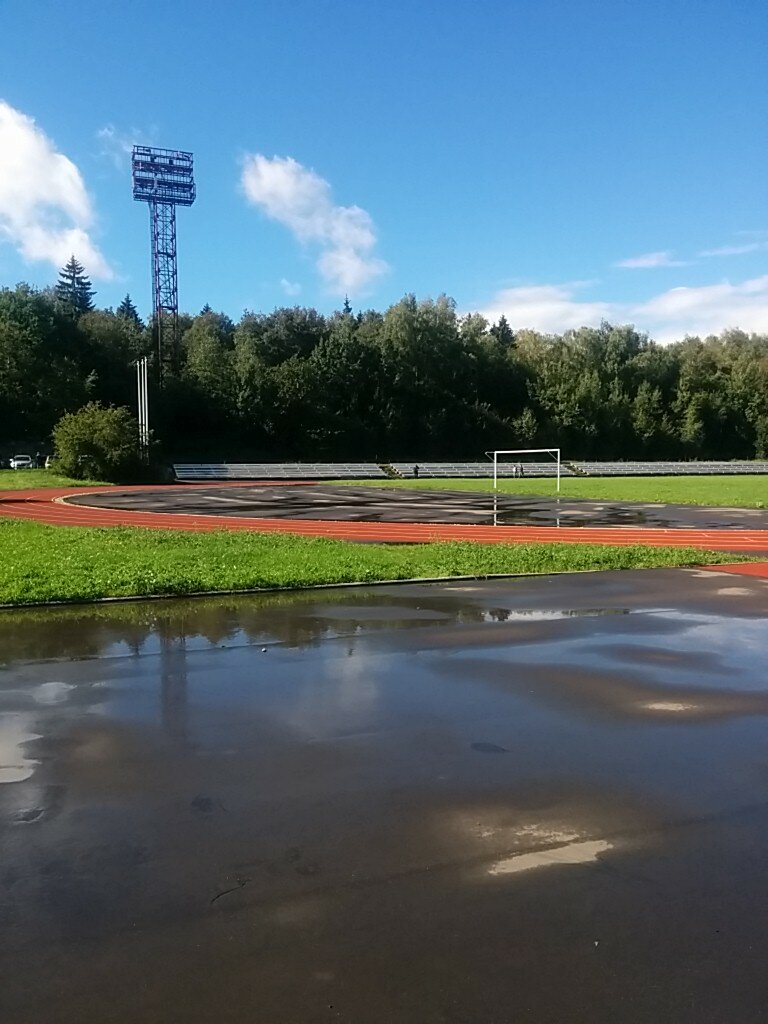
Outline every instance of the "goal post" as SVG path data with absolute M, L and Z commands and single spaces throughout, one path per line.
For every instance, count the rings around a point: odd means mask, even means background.
M 485 452 L 486 456 L 493 459 L 493 490 L 497 491 L 498 473 L 498 456 L 519 455 L 546 454 L 556 461 L 557 471 L 557 492 L 560 493 L 561 465 L 561 448 L 541 448 L 539 449 L 497 450 Z

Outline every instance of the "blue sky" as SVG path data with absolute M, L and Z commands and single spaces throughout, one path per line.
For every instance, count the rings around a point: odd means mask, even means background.
M 602 319 L 633 323 L 662 340 L 731 327 L 768 332 L 768 192 L 765 181 L 768 110 L 768 6 L 761 0 L 511 0 L 507 2 L 296 0 L 290 4 L 91 0 L 0 0 L 0 283 L 48 284 L 71 246 L 91 273 L 100 304 L 115 305 L 128 290 L 144 315 L 151 308 L 148 211 L 131 198 L 128 150 L 133 142 L 194 151 L 198 192 L 196 206 L 178 212 L 180 305 L 195 313 L 205 302 L 232 315 L 296 303 L 331 312 L 348 292 L 354 308 L 384 308 L 410 291 L 422 298 L 448 292 L 461 310 L 507 315 L 513 326 L 555 331 Z

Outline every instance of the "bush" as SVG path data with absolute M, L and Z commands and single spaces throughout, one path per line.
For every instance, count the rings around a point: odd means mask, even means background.
M 58 472 L 76 479 L 92 479 L 118 481 L 136 478 L 142 469 L 138 444 L 138 422 L 126 407 L 106 407 L 93 401 L 75 412 L 63 415 L 55 427 L 53 433 Z

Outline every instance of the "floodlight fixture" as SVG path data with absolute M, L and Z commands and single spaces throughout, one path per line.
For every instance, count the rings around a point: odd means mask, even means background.
M 153 303 L 153 321 L 157 339 L 158 373 L 161 379 L 165 368 L 178 369 L 178 283 L 175 209 L 177 205 L 191 206 L 197 197 L 193 173 L 193 154 L 188 152 L 143 146 L 134 146 L 132 156 L 133 199 L 148 203 L 150 214 L 152 257 Z

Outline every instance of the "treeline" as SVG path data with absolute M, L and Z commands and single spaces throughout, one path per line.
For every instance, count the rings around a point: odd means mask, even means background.
M 307 308 L 282 308 L 268 314 L 245 312 L 237 323 L 207 307 L 197 316 L 181 316 L 177 368 L 151 396 L 150 421 L 168 456 L 177 459 L 475 459 L 487 448 L 559 445 L 568 458 L 730 459 L 768 456 L 768 335 L 749 335 L 737 330 L 660 346 L 630 326 L 603 325 L 554 335 L 512 330 L 503 318 L 492 326 L 480 315 L 459 317 L 450 298 L 421 301 L 409 295 L 385 311 L 354 313 L 349 306 L 327 317 Z M 135 359 L 153 353 L 152 330 L 141 322 L 128 296 L 117 310 L 91 308 L 90 294 L 77 304 L 59 290 L 36 291 L 21 285 L 0 291 L 0 444 L 45 442 L 58 418 L 90 401 L 135 407 Z

